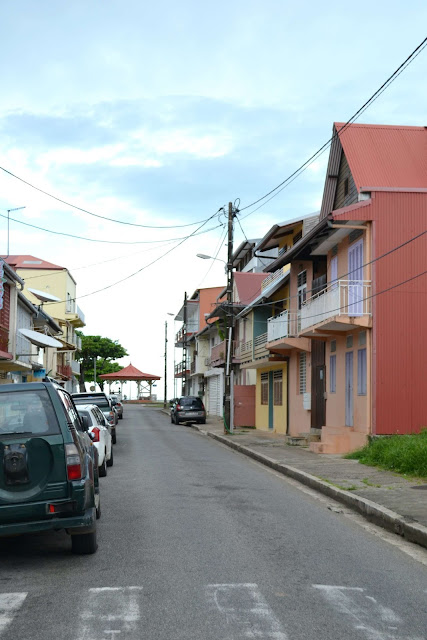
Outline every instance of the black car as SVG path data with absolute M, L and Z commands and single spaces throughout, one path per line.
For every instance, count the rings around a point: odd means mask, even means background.
M 181 422 L 196 422 L 200 424 L 206 424 L 206 413 L 204 405 L 201 399 L 195 396 L 184 396 L 177 399 L 173 405 L 171 411 L 171 422 L 177 424 Z

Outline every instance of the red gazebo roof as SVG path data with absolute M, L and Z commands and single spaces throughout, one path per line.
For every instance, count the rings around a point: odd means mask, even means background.
M 99 378 L 106 380 L 116 380 L 131 381 L 144 381 L 160 380 L 161 378 L 153 374 L 146 373 L 142 372 L 131 364 L 118 372 L 116 372 L 100 375 Z

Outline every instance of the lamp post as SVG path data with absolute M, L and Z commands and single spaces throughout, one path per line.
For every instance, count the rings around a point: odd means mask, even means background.
M 164 407 L 166 410 L 168 401 L 167 398 L 167 345 L 168 341 L 167 332 L 167 319 L 165 322 L 165 335 L 164 339 L 165 343 L 164 358 Z M 175 314 L 168 312 L 167 315 L 172 316 Z

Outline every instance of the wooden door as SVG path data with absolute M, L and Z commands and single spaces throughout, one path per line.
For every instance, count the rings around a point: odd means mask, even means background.
M 311 428 L 321 429 L 325 424 L 326 420 L 325 379 L 325 341 L 312 340 L 311 361 L 312 376 L 311 383 Z

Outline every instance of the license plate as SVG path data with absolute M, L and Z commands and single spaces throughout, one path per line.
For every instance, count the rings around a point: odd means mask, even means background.
M 179 415 L 183 417 L 201 417 L 203 416 L 203 412 L 191 411 L 189 412 L 181 412 Z

